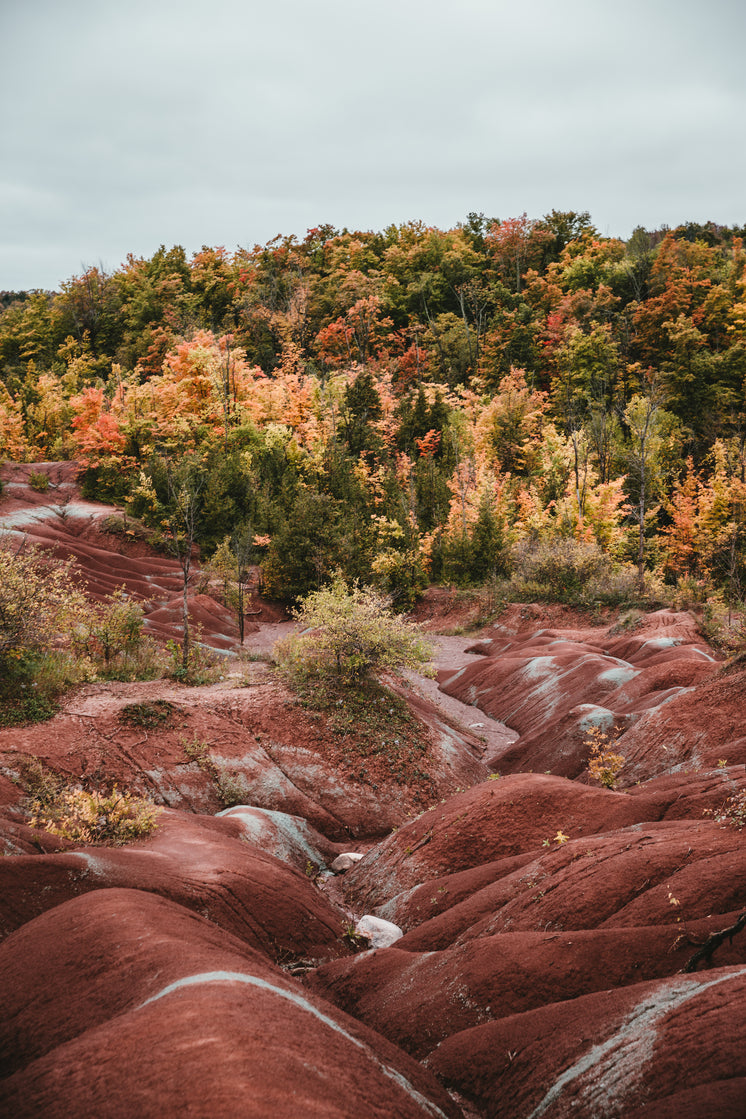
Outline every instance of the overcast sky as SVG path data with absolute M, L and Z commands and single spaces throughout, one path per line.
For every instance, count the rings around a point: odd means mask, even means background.
M 540 216 L 552 210 L 588 210 L 601 234 L 627 237 L 634 227 L 711 220 L 728 225 L 746 223 L 746 4 L 736 0 L 406 0 L 0 0 L 0 289 L 52 288 L 95 263 L 116 270 L 129 253 L 148 257 L 161 245 L 246 247 L 321 224 L 375 230 L 414 219 L 448 229 L 476 210 L 491 217 Z

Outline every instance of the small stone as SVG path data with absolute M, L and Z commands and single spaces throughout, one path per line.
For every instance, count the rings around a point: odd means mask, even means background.
M 369 941 L 370 947 L 376 949 L 390 946 L 403 936 L 402 930 L 393 923 L 371 915 L 365 915 L 358 920 L 355 928 L 355 932 Z
M 345 873 L 348 870 L 364 857 L 361 854 L 353 852 L 343 853 L 336 857 L 329 868 L 337 874 Z

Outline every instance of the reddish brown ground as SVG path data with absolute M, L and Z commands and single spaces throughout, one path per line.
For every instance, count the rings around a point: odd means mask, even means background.
M 440 690 L 414 679 L 405 691 L 426 748 L 421 776 L 401 775 L 388 752 L 362 758 L 351 735 L 336 734 L 327 715 L 304 709 L 264 662 L 226 660 L 222 681 L 192 689 L 162 680 L 135 684 L 91 683 L 70 694 L 50 723 L 0 731 L 0 991 L 0 1110 L 10 1115 L 350 1116 L 652 1117 L 743 1116 L 746 1093 L 746 877 L 746 833 L 718 817 L 730 798 L 746 792 L 745 668 L 714 655 L 689 614 L 657 611 L 626 630 L 612 614 L 598 618 L 556 607 L 510 606 L 491 627 L 464 638 L 481 608 L 466 596 L 433 588 L 416 614 L 437 635 Z M 123 585 L 143 602 L 151 633 L 179 637 L 179 571 L 134 537 L 102 533 L 100 519 L 112 510 L 80 502 L 71 464 L 47 465 L 54 486 L 42 496 L 28 488 L 29 465 L 5 469 L 0 523 L 77 560 L 94 596 Z M 156 833 L 124 848 L 83 848 L 30 828 L 17 781 L 24 757 L 38 757 L 63 776 L 91 785 L 113 780 L 166 806 Z M 228 651 L 236 645 L 235 621 L 207 589 L 190 600 L 207 644 Z M 615 792 L 593 783 L 587 770 L 589 729 L 602 728 L 625 761 Z M 405 935 L 391 948 L 355 953 L 345 930 L 364 912 L 396 922 Z M 256 599 L 250 645 L 265 653 L 290 624 L 276 607 Z M 202 742 L 219 771 L 240 784 L 245 804 L 224 815 L 215 778 L 187 752 Z M 128 724 L 127 706 L 159 701 L 172 705 L 164 725 Z M 326 877 L 322 870 L 344 849 L 365 854 L 343 879 Z

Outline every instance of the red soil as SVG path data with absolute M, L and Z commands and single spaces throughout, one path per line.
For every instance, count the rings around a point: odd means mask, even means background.
M 630 630 L 557 607 L 520 605 L 472 639 L 445 638 L 438 653 L 442 692 L 405 691 L 427 744 L 425 780 L 403 784 L 380 758 L 353 759 L 324 716 L 304 710 L 263 663 L 226 663 L 225 679 L 208 688 L 187 688 L 165 682 L 87 685 L 68 697 L 49 724 L 0 730 L 0 984 L 5 1014 L 0 1025 L 0 1110 L 13 1115 L 315 1115 L 577 1117 L 741 1117 L 746 1079 L 746 847 L 744 832 L 720 818 L 729 798 L 746 792 L 745 667 L 724 664 L 703 641 L 691 615 L 658 610 Z M 153 555 L 139 539 L 102 532 L 101 519 L 113 510 L 79 501 L 72 464 L 45 465 L 54 486 L 42 496 L 27 488 L 31 465 L 5 468 L 0 520 L 77 561 L 94 597 L 122 585 L 142 600 L 152 634 L 179 637 L 180 573 L 171 558 Z M 156 833 L 122 849 L 81 848 L 30 827 L 16 782 L 23 756 L 37 756 L 63 775 L 90 785 L 113 780 L 166 806 Z M 475 604 L 444 589 L 433 589 L 416 612 L 431 632 L 468 625 Z M 588 776 L 588 731 L 602 728 L 625 760 L 617 792 L 599 787 Z M 365 911 L 397 923 L 404 934 L 392 948 L 354 954 L 344 928 Z M 214 648 L 235 648 L 235 623 L 207 587 L 191 597 L 191 609 Z M 203 742 L 228 776 L 242 783 L 247 804 L 223 816 L 215 781 L 184 748 Z M 277 608 L 257 600 L 252 643 L 265 652 L 287 625 Z M 171 703 L 169 720 L 157 727 L 133 726 L 121 718 L 125 706 L 158 700 Z M 344 879 L 325 879 L 323 869 L 344 849 L 365 854 Z

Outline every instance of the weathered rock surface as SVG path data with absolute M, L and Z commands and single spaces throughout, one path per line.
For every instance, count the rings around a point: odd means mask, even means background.
M 746 966 L 634 985 L 559 1002 L 455 1034 L 444 1042 L 427 1058 L 427 1066 L 478 1104 L 489 1117 L 502 1114 L 551 1119 L 582 1116 L 604 1119 L 631 1115 L 735 1118 L 742 1115 L 746 1074 L 743 1016 L 734 1012 L 746 1000 Z
M 61 712 L 46 724 L 0 729 L 0 767 L 17 774 L 20 756 L 35 757 L 72 780 L 99 774 L 132 791 L 151 796 L 160 803 L 201 813 L 218 811 L 224 806 L 215 772 L 228 782 L 231 793 L 248 805 L 305 819 L 310 826 L 333 841 L 385 834 L 416 810 L 488 775 L 479 740 L 465 730 L 451 725 L 431 703 L 418 696 L 417 711 L 423 734 L 433 744 L 423 763 L 427 778 L 409 785 L 380 762 L 375 775 L 359 774 L 360 764 L 348 762 L 324 720 L 303 709 L 290 691 L 261 662 L 247 665 L 238 681 L 227 679 L 209 687 L 185 687 L 163 681 L 85 685 L 64 700 Z M 155 703 L 171 705 L 167 720 L 155 726 L 143 725 L 137 711 Z M 210 772 L 194 758 L 194 744 L 208 752 L 213 768 Z M 21 794 L 18 787 L 5 785 L 5 803 L 18 802 Z
M 107 1117 L 180 1115 L 278 1117 L 314 1116 L 344 1119 L 364 1101 L 366 1114 L 416 1119 L 439 1116 L 457 1119 L 460 1112 L 430 1074 L 387 1041 L 310 993 L 239 940 L 173 902 L 134 890 L 106 889 L 70 901 L 28 923 L 0 946 L 0 979 L 6 1007 L 0 1027 L 2 1061 L 0 1091 L 1 1113 L 21 1117 L 43 1114 L 64 1119 L 73 1114 Z
M 94 848 L 0 859 L 0 929 L 4 936 L 39 915 L 75 897 L 96 890 L 118 887 L 135 888 L 172 900 L 205 917 L 275 959 L 307 955 L 326 957 L 345 951 L 341 938 L 344 915 L 322 896 L 306 875 L 246 841 L 241 820 L 191 816 L 166 810 L 157 831 L 150 837 L 124 848 Z
M 476 938 L 440 951 L 414 952 L 401 947 L 401 941 L 385 953 L 368 953 L 323 964 L 310 976 L 311 987 L 418 1058 L 423 1058 L 446 1038 L 470 1028 L 549 1004 L 654 978 L 673 976 L 685 966 L 700 943 L 712 932 L 733 923 L 733 916 L 720 915 L 680 925 L 576 930 L 561 935 L 556 932 L 510 932 Z M 737 938 L 719 948 L 716 960 L 721 964 L 746 964 L 746 945 Z
M 507 749 L 495 763 L 500 772 L 547 771 L 574 779 L 582 774 L 588 762 L 587 732 L 596 727 L 607 733 L 628 762 L 619 779 L 622 786 L 681 765 L 712 765 L 725 756 L 732 764 L 746 762 L 746 744 L 742 724 L 727 701 L 723 712 L 707 727 L 694 714 L 701 710 L 699 697 L 713 695 L 706 708 L 719 712 L 726 695 L 738 692 L 739 684 L 724 684 L 717 674 L 718 661 L 700 636 L 690 614 L 659 611 L 644 617 L 638 633 L 613 636 L 606 627 L 591 636 L 553 629 L 499 636 L 475 646 L 485 659 L 442 677 L 441 688 L 463 701 L 474 704 L 520 732 L 520 741 Z
M 496 860 L 551 846 L 558 831 L 570 837 L 591 836 L 615 827 L 622 827 L 649 819 L 649 808 L 641 799 L 599 788 L 592 788 L 554 776 L 519 774 L 481 783 L 454 796 L 399 829 L 370 852 L 346 877 L 347 896 L 358 905 L 376 906 L 421 883 Z

